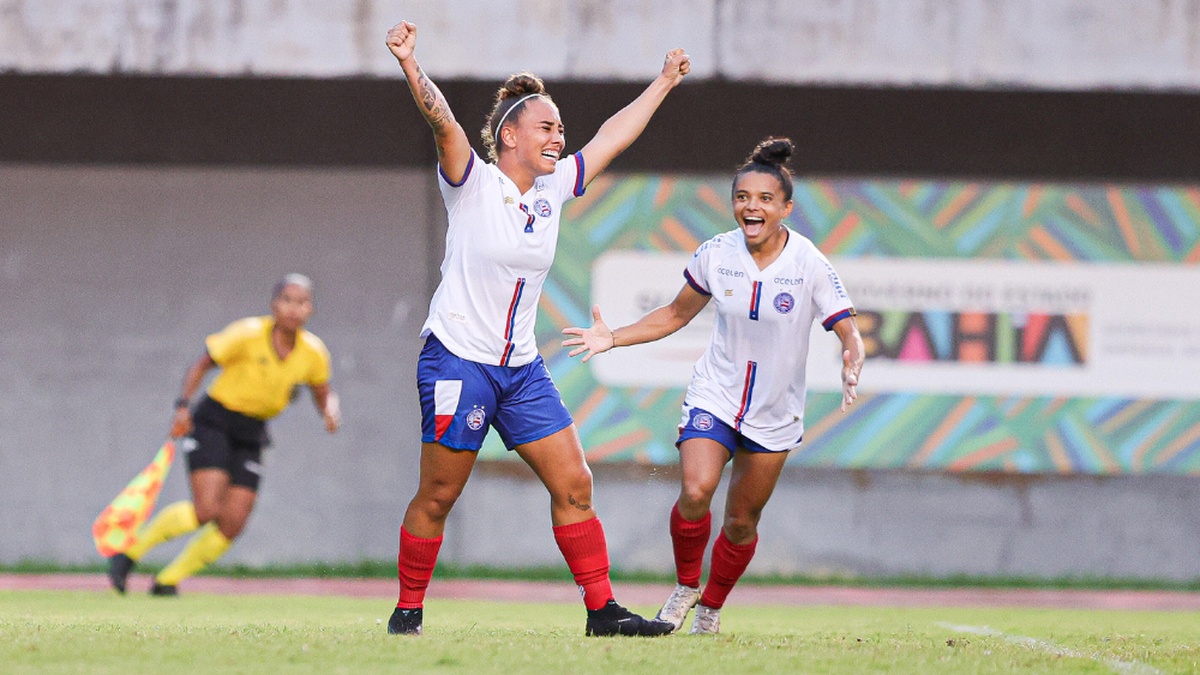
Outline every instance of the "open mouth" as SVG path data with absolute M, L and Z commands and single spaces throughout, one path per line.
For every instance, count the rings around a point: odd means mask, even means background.
M 754 216 L 745 216 L 742 221 L 746 234 L 752 236 L 757 235 L 762 229 L 765 223 L 765 219 Z
M 541 157 L 557 162 L 559 158 L 559 151 L 550 150 L 546 150 L 541 153 Z

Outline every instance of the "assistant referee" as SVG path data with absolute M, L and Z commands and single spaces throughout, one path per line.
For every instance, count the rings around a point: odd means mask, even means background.
M 329 385 L 331 367 L 329 351 L 320 339 L 303 328 L 313 313 L 311 279 L 301 274 L 289 274 L 275 285 L 271 302 L 272 315 L 239 319 L 206 339 L 206 350 L 187 371 L 175 407 L 171 435 L 182 439 L 181 448 L 186 451 L 192 499 L 167 505 L 138 534 L 136 542 L 126 552 L 109 557 L 109 578 L 115 590 L 124 594 L 128 576 L 142 556 L 154 546 L 187 533 L 196 532 L 182 552 L 156 576 L 149 593 L 158 596 L 175 596 L 179 582 L 217 560 L 240 534 L 255 503 L 260 479 L 262 449 L 270 444 L 266 422 L 288 406 L 298 385 L 308 385 L 327 431 L 333 434 L 340 426 L 339 402 Z M 190 402 L 209 370 L 221 369 L 203 398 L 191 409 Z

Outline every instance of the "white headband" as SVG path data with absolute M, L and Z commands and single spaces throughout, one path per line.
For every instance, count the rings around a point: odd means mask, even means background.
M 503 124 L 509 113 L 528 99 L 539 96 L 544 96 L 540 93 L 534 93 L 525 96 L 520 99 L 507 110 L 505 112 L 500 119 L 499 123 L 495 126 L 495 134 L 498 136 Z

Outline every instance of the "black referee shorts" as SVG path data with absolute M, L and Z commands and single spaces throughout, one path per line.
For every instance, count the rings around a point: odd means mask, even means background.
M 196 406 L 192 412 L 194 428 L 191 436 L 183 441 L 189 472 L 201 469 L 218 468 L 229 474 L 231 484 L 257 491 L 260 482 L 262 449 L 270 445 L 266 422 L 228 409 L 206 395 Z

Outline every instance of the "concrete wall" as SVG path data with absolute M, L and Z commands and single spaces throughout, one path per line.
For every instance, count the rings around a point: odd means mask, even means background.
M 891 471 L 834 471 L 787 469 L 763 514 L 756 556 L 748 569 L 751 574 L 860 575 L 949 575 L 1195 579 L 1200 576 L 1200 484 L 1188 477 L 1038 477 L 919 474 Z M 550 505 L 543 489 L 523 476 L 529 471 L 485 471 L 475 475 L 452 517 L 443 549 L 446 555 L 464 563 L 524 566 L 557 564 L 560 559 L 545 517 Z M 640 475 L 598 467 L 595 506 L 603 519 L 613 562 L 626 568 L 663 571 L 673 569 L 667 517 L 679 490 L 673 469 Z M 721 518 L 728 474 L 713 503 L 714 531 Z M 495 520 L 478 517 L 498 502 L 506 506 Z
M 694 59 L 694 76 L 802 83 L 1043 87 L 1061 89 L 1117 88 L 1200 89 L 1200 5 L 1193 0 L 831 0 L 816 2 L 765 0 L 331 0 L 316 3 L 302 0 L 5 0 L 0 3 L 0 68 L 25 72 L 67 72 L 297 76 L 398 75 L 398 69 L 383 42 L 387 29 L 404 17 L 420 27 L 419 55 L 431 76 L 497 79 L 526 68 L 552 79 L 647 79 L 657 72 L 663 53 L 674 46 L 686 47 Z
M 310 326 L 331 347 L 346 426 L 337 436 L 325 435 L 306 395 L 275 421 L 259 507 L 226 562 L 359 561 L 394 557 L 399 522 L 416 485 L 419 420 L 414 385 L 419 330 L 441 257 L 441 207 L 428 171 L 52 167 L 0 164 L 0 489 L 0 563 L 32 559 L 78 562 L 97 560 L 88 531 L 94 516 L 151 457 L 163 438 L 182 372 L 201 351 L 204 336 L 236 318 L 267 311 L 269 287 L 285 271 L 304 271 L 316 280 L 317 312 Z M 1069 575 L 1200 578 L 1200 485 L 1188 477 L 1034 478 L 795 470 L 786 472 L 765 513 L 753 572 Z M 448 526 L 443 561 L 519 566 L 560 564 L 549 526 L 549 499 L 526 466 L 479 466 Z M 613 564 L 630 569 L 668 570 L 672 564 L 666 519 L 678 489 L 675 469 L 597 466 L 595 501 L 609 535 Z M 161 502 L 187 497 L 184 462 L 178 458 Z M 175 543 L 150 554 L 161 561 L 179 550 Z
M 0 562 L 34 558 L 76 562 L 92 559 L 89 522 L 147 462 L 164 438 L 183 371 L 203 351 L 203 337 L 239 317 L 267 313 L 272 282 L 291 270 L 314 277 L 316 313 L 309 327 L 326 341 L 334 356 L 334 385 L 342 396 L 346 428 L 335 436 L 326 436 L 307 394 L 272 424 L 276 447 L 265 457 L 266 475 L 260 505 L 233 559 L 251 561 L 394 556 L 400 510 L 415 487 L 414 454 L 419 415 L 413 390 L 419 331 L 431 290 L 430 249 L 439 215 L 430 215 L 431 180 L 423 172 L 62 168 L 9 165 L 0 169 L 0 406 Z M 178 458 L 163 499 L 186 496 L 184 463 Z

